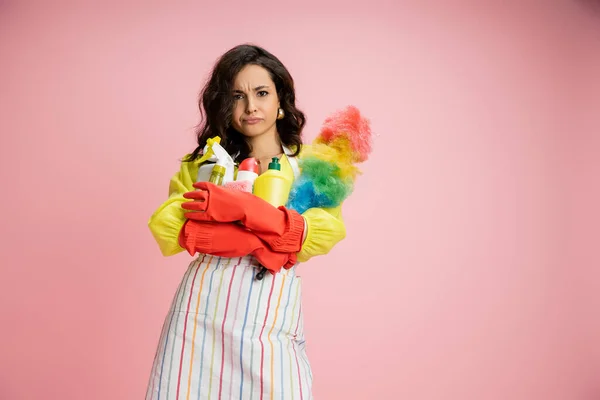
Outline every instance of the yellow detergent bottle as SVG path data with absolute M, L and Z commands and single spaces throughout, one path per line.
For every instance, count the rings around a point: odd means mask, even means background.
M 253 194 L 268 202 L 275 207 L 283 206 L 287 203 L 292 183 L 290 181 L 281 170 L 281 165 L 278 158 L 274 157 L 268 167 L 267 171 L 257 177 L 254 182 Z

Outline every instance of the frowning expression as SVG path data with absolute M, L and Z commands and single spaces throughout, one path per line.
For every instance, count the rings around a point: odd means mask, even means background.
M 247 65 L 239 72 L 234 81 L 232 96 L 234 100 L 232 124 L 235 129 L 247 137 L 254 137 L 262 135 L 266 133 L 276 133 L 276 122 L 278 109 L 280 105 L 275 85 L 268 71 L 263 67 L 256 65 Z

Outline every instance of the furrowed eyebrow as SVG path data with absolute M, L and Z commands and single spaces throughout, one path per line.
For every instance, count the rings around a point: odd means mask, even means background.
M 266 85 L 261 85 L 254 88 L 254 91 L 262 90 L 263 89 L 267 89 L 270 87 Z M 236 89 L 232 91 L 235 93 L 245 93 L 241 90 Z

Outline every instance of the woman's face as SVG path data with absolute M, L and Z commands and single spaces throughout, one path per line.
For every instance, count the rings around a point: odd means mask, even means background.
M 263 67 L 256 65 L 247 65 L 239 72 L 234 81 L 233 92 L 233 119 L 232 124 L 234 128 L 245 136 L 253 138 L 268 133 L 276 133 L 276 122 L 279 105 L 279 101 L 275 85 L 272 80 L 268 71 Z

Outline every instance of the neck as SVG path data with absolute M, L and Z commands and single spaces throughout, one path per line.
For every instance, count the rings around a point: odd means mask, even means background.
M 259 136 L 250 139 L 249 143 L 252 147 L 252 151 L 251 156 L 256 158 L 260 160 L 261 159 L 275 157 L 282 153 L 282 145 L 279 136 L 275 130 L 271 132 L 267 132 Z

